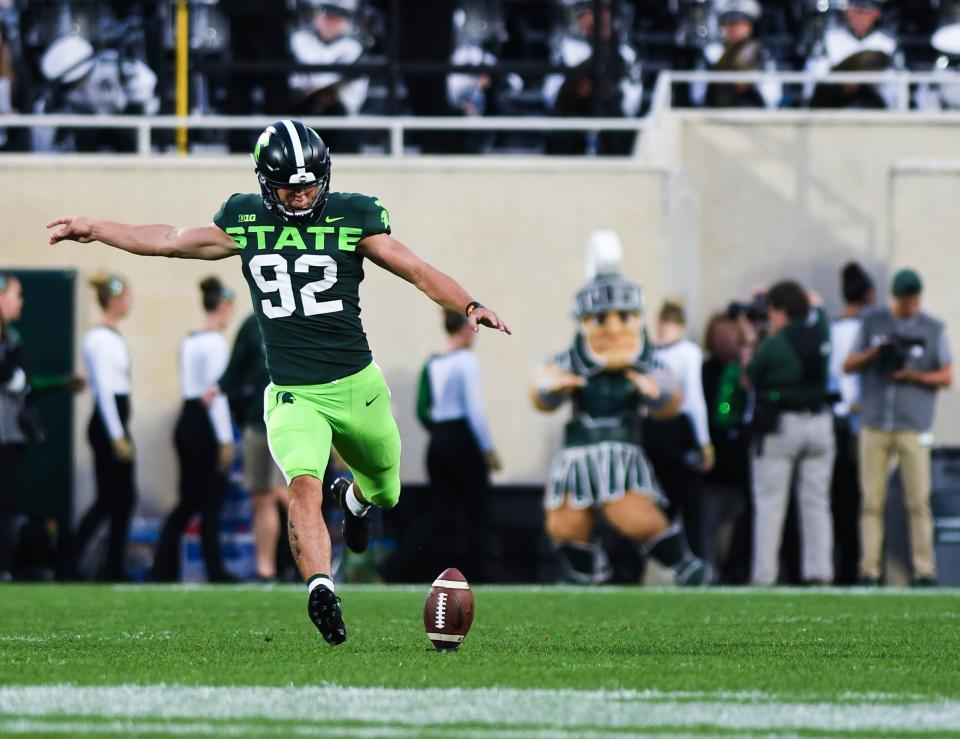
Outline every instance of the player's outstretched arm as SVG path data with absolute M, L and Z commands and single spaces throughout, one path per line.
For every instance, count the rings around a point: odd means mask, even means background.
M 48 229 L 55 228 L 48 239 L 51 245 L 64 241 L 87 243 L 97 241 L 133 254 L 147 256 L 160 256 L 193 259 L 215 260 L 231 256 L 236 253 L 235 240 L 214 224 L 201 227 L 177 227 L 166 225 L 131 225 L 90 219 L 79 216 L 70 216 L 56 219 L 47 225 Z
M 408 281 L 441 306 L 454 311 L 461 312 L 471 305 L 477 306 L 468 312 L 468 320 L 474 331 L 479 330 L 479 325 L 497 329 L 508 334 L 512 333 L 507 325 L 490 309 L 476 302 L 463 287 L 452 278 L 418 257 L 414 252 L 400 242 L 385 234 L 377 234 L 366 237 L 358 244 L 358 252 L 379 266 Z

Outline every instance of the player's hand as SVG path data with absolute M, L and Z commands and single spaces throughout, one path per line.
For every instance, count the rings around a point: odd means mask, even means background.
M 499 472 L 502 468 L 502 464 L 500 458 L 495 450 L 491 450 L 484 455 L 485 462 L 488 469 L 492 472 Z
M 645 399 L 652 401 L 656 401 L 660 399 L 661 395 L 660 385 L 651 375 L 633 370 L 628 370 L 626 373 L 627 378 L 636 386 Z
M 479 325 L 497 329 L 509 335 L 512 333 L 508 326 L 499 318 L 495 312 L 485 307 L 478 307 L 471 311 L 468 317 L 468 323 L 474 332 L 479 331 Z
M 52 245 L 65 240 L 70 240 L 82 243 L 88 243 L 95 240 L 92 234 L 92 220 L 79 216 L 67 216 L 55 220 L 47 224 L 48 229 L 58 227 L 49 237 L 49 243 Z
M 218 468 L 221 473 L 226 473 L 232 465 L 235 458 L 235 448 L 233 443 L 225 443 L 219 445 L 218 454 Z
M 126 437 L 115 438 L 112 443 L 114 454 L 119 461 L 129 463 L 133 461 L 135 457 L 135 449 L 131 440 Z

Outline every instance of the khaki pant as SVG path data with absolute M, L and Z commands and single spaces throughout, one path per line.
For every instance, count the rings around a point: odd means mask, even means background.
M 860 445 L 862 498 L 861 523 L 862 554 L 860 569 L 861 576 L 879 579 L 881 573 L 884 530 L 884 514 L 890 465 L 895 454 L 898 459 L 908 513 L 914 577 L 935 577 L 935 564 L 933 548 L 933 523 L 930 508 L 930 451 L 919 443 L 919 431 L 883 431 L 864 426 L 861 433 Z
M 778 432 L 765 435 L 761 447 L 754 446 L 752 453 L 754 520 L 754 550 L 751 580 L 756 585 L 770 585 L 777 581 L 783 525 L 790 494 L 791 481 L 796 470 L 800 521 L 803 579 L 831 582 L 833 578 L 833 529 L 830 505 L 830 486 L 835 447 L 831 413 L 812 413 L 783 412 Z

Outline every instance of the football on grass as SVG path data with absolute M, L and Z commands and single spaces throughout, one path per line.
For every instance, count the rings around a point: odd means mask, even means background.
M 473 595 L 469 585 L 460 571 L 455 568 L 448 568 L 442 572 L 432 584 L 428 592 L 423 613 L 425 629 L 428 637 L 438 650 L 447 651 L 456 650 L 467 634 L 472 624 L 475 608 Z

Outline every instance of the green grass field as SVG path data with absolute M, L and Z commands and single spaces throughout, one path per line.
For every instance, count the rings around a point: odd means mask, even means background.
M 960 736 L 960 591 L 926 591 L 589 589 L 504 587 L 475 588 L 478 617 L 458 653 L 434 653 L 424 635 L 421 614 L 426 588 L 341 587 L 349 642 L 335 649 L 326 645 L 306 617 L 303 587 L 0 586 L 0 735 L 169 736 L 583 737 L 658 736 Z

